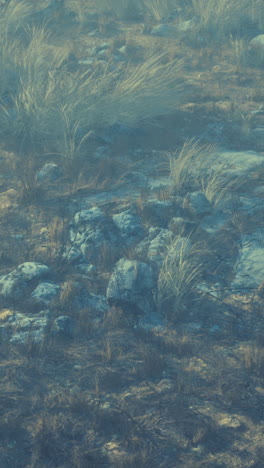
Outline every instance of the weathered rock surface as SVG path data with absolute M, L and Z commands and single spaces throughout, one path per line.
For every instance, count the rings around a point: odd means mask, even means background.
M 145 231 L 142 222 L 141 218 L 132 210 L 127 210 L 113 216 L 113 220 L 120 232 L 127 246 L 130 246 L 138 242 L 144 237 Z
M 37 172 L 36 176 L 36 180 L 41 183 L 53 182 L 60 178 L 62 176 L 62 172 L 58 165 L 54 163 L 47 163 Z
M 122 258 L 117 262 L 109 282 L 106 295 L 108 304 L 111 306 L 116 306 L 123 307 L 130 312 L 136 317 L 138 315 L 150 314 L 155 312 L 155 307 L 153 299 L 152 291 L 154 287 L 154 280 L 152 271 L 149 265 L 145 263 L 133 260 Z
M 113 248 L 122 245 L 122 240 L 118 229 L 111 218 L 107 216 L 99 207 L 94 207 L 87 210 L 82 210 L 75 215 L 70 231 L 70 238 L 75 251 L 76 252 L 80 251 L 85 259 L 92 263 L 98 259 L 101 253 L 103 247 L 108 245 Z
M 162 200 L 152 199 L 147 201 L 142 204 L 142 215 L 147 222 L 153 225 L 158 226 L 163 228 L 167 227 L 168 223 L 172 217 L 179 216 L 183 215 L 183 210 L 181 206 L 182 201 L 180 198 L 176 198 L 172 200 Z
M 136 254 L 140 257 L 149 261 L 159 267 L 162 265 L 163 259 L 166 252 L 173 238 L 173 234 L 170 230 L 166 229 L 154 228 L 149 228 L 149 234 L 143 241 L 139 243 L 135 250 Z
M 193 215 L 200 218 L 211 213 L 212 211 L 212 207 L 210 203 L 203 192 L 190 192 L 186 198 L 188 211 Z
M 231 287 L 238 288 L 257 288 L 259 284 L 264 281 L 264 233 L 263 229 L 258 229 L 252 234 L 242 234 L 241 239 L 241 245 L 239 259 L 238 257 L 236 268 L 236 275 Z
M 16 269 L 9 273 L 0 277 L 0 295 L 6 298 L 17 298 L 22 295 L 24 290 L 30 283 L 33 280 L 45 277 L 49 271 L 49 267 L 43 264 L 35 262 L 25 262 L 17 267 Z
M 264 34 L 261 34 L 256 36 L 252 39 L 251 40 L 248 46 L 259 54 L 261 58 L 264 58 Z
M 41 282 L 32 293 L 31 296 L 36 302 L 41 303 L 48 305 L 60 292 L 62 288 L 58 285 L 50 282 Z
M 54 336 L 61 338 L 72 338 L 74 337 L 74 333 L 76 329 L 76 325 L 75 320 L 71 317 L 67 315 L 62 315 L 64 316 L 60 316 L 55 319 L 51 328 L 51 335 Z
M 40 312 L 36 315 L 29 316 L 21 313 L 8 310 L 4 310 L 0 315 L 0 335 L 3 341 L 9 341 L 14 344 L 30 344 L 30 342 L 37 343 L 41 343 L 45 339 L 47 328 L 50 318 L 50 314 L 48 310 L 44 310 Z

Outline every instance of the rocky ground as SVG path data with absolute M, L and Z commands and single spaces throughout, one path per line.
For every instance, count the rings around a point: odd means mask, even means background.
M 79 468 L 106 466 L 127 468 L 226 467 L 263 467 L 264 353 L 263 330 L 264 251 L 263 180 L 264 172 L 263 82 L 264 30 L 253 24 L 247 32 L 246 62 L 234 54 L 227 39 L 217 43 L 206 42 L 202 32 L 193 33 L 198 19 L 174 12 L 162 20 L 108 18 L 96 12 L 86 13 L 86 24 L 82 23 L 81 16 L 71 16 L 71 5 L 51 2 L 34 14 L 37 24 L 52 11 L 50 29 L 56 32 L 53 47 L 62 47 L 66 31 L 73 48 L 65 64 L 69 73 L 87 72 L 96 64 L 141 63 L 156 49 L 166 50 L 171 58 L 185 58 L 181 77 L 186 84 L 186 97 L 172 113 L 157 116 L 154 121 L 130 125 L 118 122 L 93 129 L 76 160 L 66 161 L 54 154 L 22 160 L 7 137 L 2 137 L 0 156 L 0 274 L 1 432 L 0 466 L 4 468 L 74 467 Z M 85 129 L 78 128 L 77 140 L 85 135 Z

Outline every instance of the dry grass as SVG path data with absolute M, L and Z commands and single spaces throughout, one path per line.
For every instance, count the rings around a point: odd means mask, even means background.
M 252 301 L 242 309 L 239 297 L 236 309 L 217 299 L 217 307 L 203 296 L 203 302 L 199 301 L 199 284 L 207 251 L 198 244 L 192 246 L 189 239 L 172 238 L 166 252 L 158 281 L 157 301 L 169 324 L 148 330 L 133 327 L 121 309 L 113 308 L 106 311 L 88 309 L 76 310 L 74 298 L 79 291 L 75 279 L 92 292 L 104 292 L 117 254 L 106 245 L 102 249 L 94 279 L 80 278 L 69 264 L 65 270 L 58 267 L 67 242 L 69 202 L 79 203 L 79 192 L 56 204 L 66 179 L 61 179 L 37 207 L 16 205 L 17 199 L 6 202 L 5 198 L 10 190 L 15 192 L 30 176 L 28 191 L 33 190 L 34 174 L 42 165 L 42 153 L 49 153 L 47 160 L 68 161 L 80 171 L 82 157 L 86 158 L 85 169 L 97 186 L 113 188 L 128 165 L 126 154 L 128 144 L 124 144 L 118 160 L 114 148 L 107 158 L 102 158 L 97 177 L 94 161 L 87 150 L 89 132 L 119 121 L 128 125 L 140 125 L 142 119 L 153 123 L 158 114 L 172 113 L 188 97 L 181 85 L 181 74 L 195 78 L 197 70 L 190 65 L 187 71 L 181 61 L 169 61 L 168 54 L 160 56 L 160 50 L 171 47 L 177 57 L 196 53 L 176 40 L 168 44 L 164 38 L 146 37 L 155 55 L 140 66 L 131 63 L 113 68 L 113 62 L 97 64 L 85 73 L 68 71 L 64 66 L 70 46 L 54 47 L 52 38 L 45 28 L 24 29 L 23 38 L 17 47 L 12 33 L 28 16 L 20 17 L 4 30 L 8 37 L 0 52 L 0 90 L 3 105 L 1 119 L 2 143 L 14 148 L 21 165 L 5 166 L 1 155 L 1 186 L 4 204 L 1 215 L 1 273 L 5 274 L 26 259 L 31 261 L 44 241 L 41 260 L 53 267 L 52 279 L 63 285 L 60 299 L 51 304 L 52 316 L 68 312 L 78 324 L 74 339 L 66 345 L 47 335 L 40 347 L 30 338 L 20 347 L 6 342 L 1 328 L 0 357 L 0 395 L 1 439 L 0 466 L 7 467 L 49 468 L 55 466 L 66 468 L 97 468 L 103 466 L 122 468 L 146 468 L 234 466 L 262 466 L 263 426 L 260 409 L 263 405 L 263 343 L 252 335 L 263 328 L 260 299 L 258 305 Z M 178 152 L 170 153 L 172 191 L 185 196 L 189 191 L 202 190 L 211 203 L 218 207 L 234 192 L 239 192 L 240 178 L 228 179 L 228 168 L 215 159 L 215 148 L 186 137 L 202 133 L 201 128 L 212 121 L 230 119 L 230 114 L 217 114 L 217 105 L 209 115 L 198 89 L 199 99 L 183 111 L 180 118 L 161 119 L 162 152 L 181 144 Z M 133 37 L 132 11 L 121 9 L 134 4 L 127 1 L 99 2 L 95 7 L 102 17 L 108 19 L 104 7 L 124 33 L 127 27 Z M 232 96 L 232 73 L 221 55 L 216 56 L 223 77 L 229 84 L 217 93 L 216 79 L 208 69 L 201 79 L 206 83 L 207 99 L 221 99 L 226 92 Z M 224 229 L 213 237 L 211 249 L 215 257 L 232 259 L 237 240 Z M 75 22 L 77 51 L 82 40 L 90 45 L 89 11 L 92 2 L 74 2 L 84 8 L 76 19 L 87 27 L 82 37 Z M 161 21 L 170 2 L 149 0 L 139 6 L 152 8 L 151 21 Z M 38 310 L 28 298 L 31 288 L 16 308 L 26 314 L 38 314 Z M 239 343 L 239 325 L 251 326 L 252 341 Z M 105 210 L 121 211 L 124 200 L 118 199 L 105 205 Z M 183 5 L 182 18 L 190 19 L 190 2 L 175 2 L 171 6 Z M 12 317 L 14 310 L 3 305 L 1 325 Z M 157 141 L 150 137 L 142 157 L 147 158 Z M 240 61 L 240 42 L 234 43 L 233 61 Z M 231 22 L 218 32 L 226 37 L 233 26 Z M 9 79 L 14 69 L 19 79 L 13 87 Z M 167 142 L 167 124 L 176 138 Z M 160 191 L 160 200 L 170 198 L 170 193 Z M 12 1 L 8 4 L 15 8 L 25 3 Z M 42 227 L 46 226 L 46 240 L 40 237 Z M 2 98 L 9 94 L 13 108 Z M 141 145 L 141 140 L 133 136 L 133 145 Z M 206 23 L 205 29 L 210 37 L 212 27 Z M 249 224 L 252 233 L 255 227 L 253 216 Z M 216 337 L 210 326 L 221 329 Z M 12 262 L 6 262 L 5 256 L 12 255 Z M 88 199 L 90 194 L 84 191 L 80 195 Z M 103 40 L 102 27 L 97 41 Z M 157 133 L 157 127 L 152 127 L 152 136 Z M 23 240 L 17 240 L 15 234 L 24 236 Z M 132 20 L 121 25 L 124 18 Z M 204 234 L 197 230 L 196 238 Z M 256 0 L 254 6 L 263 4 Z M 234 34 L 233 41 L 240 41 Z M 152 165 L 152 158 L 145 163 Z
M 234 31 L 238 32 L 247 19 L 249 19 L 250 11 L 250 3 L 246 0 L 234 0 L 231 2 L 228 0 L 192 0 L 192 6 L 194 14 L 198 18 L 197 33 L 203 34 L 207 41 L 218 40 L 222 40 Z
M 209 159 L 215 154 L 216 148 L 214 145 L 202 145 L 194 139 L 186 140 L 182 148 L 173 152 L 168 153 L 170 174 L 171 188 L 172 192 L 178 194 L 184 194 L 190 191 L 195 191 L 198 187 L 197 180 L 207 164 Z
M 203 192 L 210 203 L 216 208 L 224 202 L 233 197 L 239 189 L 246 182 L 247 178 L 245 175 L 239 176 L 234 176 L 227 173 L 231 165 L 227 163 L 219 163 L 220 153 L 216 145 L 203 145 L 192 138 L 191 140 L 186 140 L 181 150 L 176 151 L 168 154 L 170 171 L 171 191 L 174 194 L 179 194 L 181 195 L 198 190 L 204 191 Z
M 168 318 L 173 320 L 180 316 L 184 308 L 185 301 L 191 300 L 201 277 L 202 265 L 198 259 L 201 253 L 199 246 L 191 246 L 189 239 L 178 236 L 167 246 L 167 251 L 160 271 L 158 280 L 156 300 L 159 308 Z

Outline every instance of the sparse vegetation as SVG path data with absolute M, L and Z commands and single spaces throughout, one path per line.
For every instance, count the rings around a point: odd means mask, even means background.
M 42 0 L 33 2 L 12 0 L 0 3 L 0 374 L 0 468 L 164 468 L 261 467 L 263 458 L 263 424 L 261 411 L 264 393 L 263 300 L 262 258 L 263 200 L 263 53 L 261 42 L 252 47 L 252 39 L 264 33 L 263 0 Z M 124 260 L 115 291 L 115 264 L 120 259 Z M 243 279 L 243 263 L 252 261 Z M 234 287 L 242 276 L 242 286 Z
M 197 246 L 191 246 L 188 238 L 178 236 L 174 239 L 172 238 L 171 242 L 168 246 L 161 269 L 159 274 L 157 290 L 157 300 L 159 307 L 168 318 L 174 320 L 180 317 L 186 305 L 186 301 L 191 299 L 201 278 L 202 268 L 202 263 L 199 263 L 199 251 Z

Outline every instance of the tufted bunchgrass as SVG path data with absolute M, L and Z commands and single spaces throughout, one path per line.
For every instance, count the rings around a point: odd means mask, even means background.
M 210 203 L 216 208 L 236 194 L 239 189 L 247 180 L 245 175 L 238 175 L 230 173 L 230 169 L 231 163 L 221 163 L 221 152 L 215 144 L 202 144 L 197 140 L 191 139 L 186 141 L 181 149 L 168 153 L 170 173 L 170 190 L 173 195 L 185 195 L 190 192 L 198 191 L 202 191 Z
M 179 147 L 174 151 L 167 153 L 167 156 L 169 160 L 170 180 L 171 191 L 176 194 L 183 195 L 190 191 L 194 191 L 199 188 L 198 181 L 198 177 L 203 170 L 204 170 L 209 158 L 215 153 L 216 149 L 215 145 L 207 144 L 202 144 L 196 139 L 192 138 L 185 141 L 181 149 Z
M 179 235 L 175 238 L 172 237 L 166 248 L 165 254 L 158 278 L 156 300 L 159 309 L 168 319 L 175 319 L 180 316 L 188 300 L 193 296 L 193 293 L 197 291 L 197 287 L 202 276 L 203 266 L 201 259 L 201 255 L 204 250 L 200 244 L 191 245 L 190 240 Z
M 158 22 L 161 22 L 166 19 L 177 5 L 178 2 L 174 0 L 144 0 L 144 11 L 147 16 L 149 16 Z
M 11 0 L 7 3 L 1 8 L 0 23 L 0 40 L 7 39 L 7 37 L 14 37 L 17 33 L 18 29 L 25 25 L 28 18 L 35 10 L 34 2 L 30 2 L 23 0 L 18 2 L 15 0 Z
M 192 9 L 194 14 L 198 21 L 197 28 L 197 32 L 204 34 L 208 39 L 208 41 L 216 40 L 218 41 L 229 36 L 234 31 L 238 32 L 249 21 L 251 12 L 250 7 L 251 1 L 245 0 L 192 0 Z

